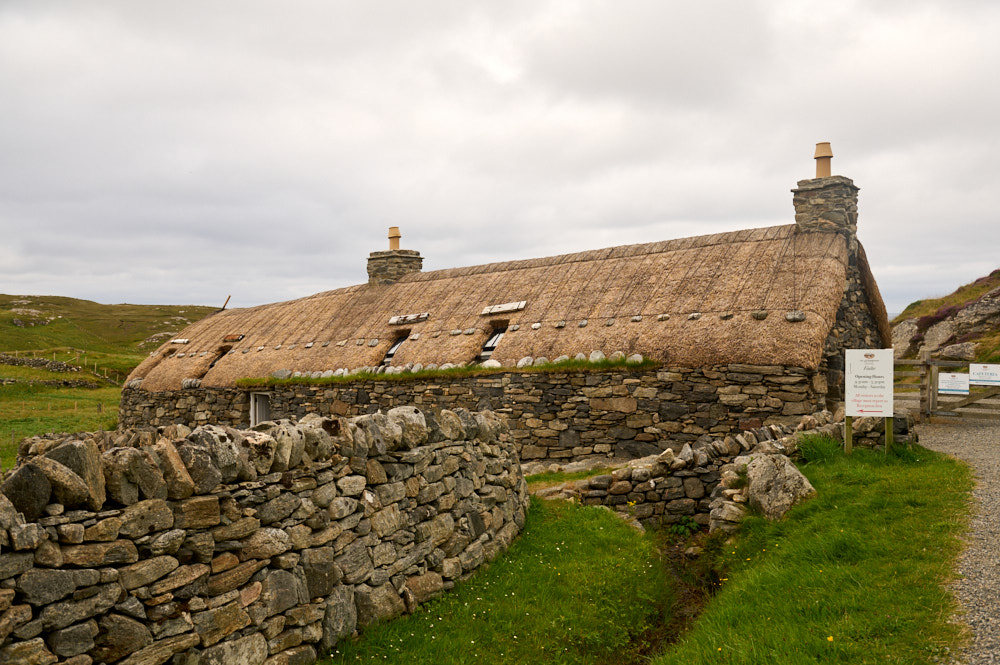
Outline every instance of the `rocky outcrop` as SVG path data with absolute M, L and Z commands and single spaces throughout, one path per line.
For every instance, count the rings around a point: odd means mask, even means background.
M 929 350 L 934 357 L 959 360 L 974 360 L 976 349 L 975 340 L 1000 328 L 1000 287 L 990 291 L 978 298 L 960 305 L 944 306 L 932 314 L 917 318 L 906 319 L 895 324 L 892 331 L 892 341 L 896 357 L 915 357 L 923 350 Z
M 312 662 L 342 639 L 371 624 L 415 609 L 505 550 L 523 527 L 528 494 L 505 419 L 490 412 L 443 411 L 424 413 L 410 406 L 351 420 L 316 416 L 296 421 L 264 422 L 254 431 L 211 426 L 191 430 L 185 427 L 28 440 L 21 447 L 22 461 L 0 485 L 0 663 L 159 665 L 181 654 L 179 662 L 247 665 Z

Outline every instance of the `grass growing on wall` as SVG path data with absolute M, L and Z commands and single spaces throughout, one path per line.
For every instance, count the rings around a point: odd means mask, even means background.
M 641 646 L 637 639 L 668 610 L 674 599 L 651 539 L 638 534 L 606 510 L 579 507 L 568 503 L 533 501 L 525 530 L 509 551 L 450 592 L 420 608 L 415 614 L 368 628 L 357 642 L 343 642 L 328 663 L 382 662 L 443 665 L 455 663 L 530 663 L 534 664 L 633 663 Z
M 951 576 L 951 566 L 959 548 L 958 537 L 967 518 L 971 478 L 968 468 L 956 461 L 918 447 L 889 456 L 861 449 L 846 458 L 835 442 L 812 442 L 802 451 L 809 457 L 803 471 L 818 490 L 818 497 L 793 509 L 785 520 L 774 524 L 759 517 L 748 518 L 736 543 L 724 551 L 722 566 L 730 569 L 723 587 L 681 642 L 653 661 L 657 665 L 708 663 L 796 665 L 803 663 L 914 663 L 947 662 L 944 649 L 956 646 L 960 630 L 948 621 L 953 605 L 951 595 L 942 586 Z

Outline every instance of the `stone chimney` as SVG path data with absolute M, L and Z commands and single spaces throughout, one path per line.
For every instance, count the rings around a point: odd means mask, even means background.
M 398 227 L 390 227 L 388 237 L 390 241 L 390 250 L 371 252 L 368 259 L 367 269 L 370 285 L 391 284 L 407 274 L 421 271 L 423 259 L 418 251 L 399 249 L 399 241 L 401 237 Z
M 829 142 L 817 143 L 815 155 L 817 170 L 817 178 L 798 181 L 797 188 L 792 190 L 795 219 L 799 231 L 810 232 L 843 233 L 853 236 L 857 230 L 857 202 L 859 189 L 849 177 L 831 175 L 830 163 L 833 155 Z

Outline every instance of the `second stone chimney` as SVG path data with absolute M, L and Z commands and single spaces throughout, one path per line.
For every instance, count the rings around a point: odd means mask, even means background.
M 817 174 L 817 178 L 798 181 L 797 188 L 792 190 L 795 219 L 799 231 L 811 232 L 843 233 L 854 236 L 857 230 L 857 205 L 859 189 L 849 177 L 831 175 L 831 162 L 833 155 L 829 142 L 817 143 L 815 154 Z
M 368 259 L 367 269 L 370 285 L 387 284 L 394 283 L 404 275 L 415 272 L 420 272 L 423 260 L 418 251 L 400 249 L 399 244 L 401 236 L 398 227 L 390 227 L 388 236 L 390 243 L 389 251 L 381 251 L 371 252 Z

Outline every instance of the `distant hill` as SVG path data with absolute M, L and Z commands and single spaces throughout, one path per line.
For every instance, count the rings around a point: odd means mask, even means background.
M 892 321 L 892 338 L 896 357 L 915 357 L 924 348 L 930 349 L 933 357 L 981 362 L 1000 362 L 1000 269 L 959 288 L 945 297 L 915 301 Z
M 54 296 L 21 296 L 0 294 L 0 353 L 19 353 L 32 352 L 66 361 L 68 357 L 80 358 L 85 351 L 89 362 L 93 360 L 117 372 L 128 372 L 150 351 L 191 323 L 213 313 L 217 308 L 201 306 L 139 305 L 124 304 L 106 305 L 84 300 Z

